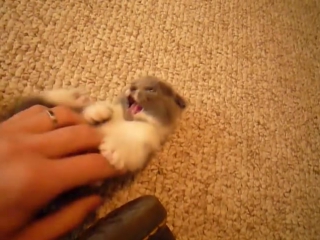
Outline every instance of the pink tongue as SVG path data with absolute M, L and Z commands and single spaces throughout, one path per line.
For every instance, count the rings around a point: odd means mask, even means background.
M 134 114 L 135 114 L 141 111 L 142 110 L 141 106 L 137 105 L 138 104 L 134 104 L 130 107 L 130 111 Z

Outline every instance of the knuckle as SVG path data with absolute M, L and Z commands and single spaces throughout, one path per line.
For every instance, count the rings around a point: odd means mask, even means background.
M 20 145 L 18 141 L 15 139 L 10 138 L 10 139 L 5 140 L 1 140 L 0 143 L 0 150 L 3 154 L 5 156 L 9 156 L 16 153 Z
M 43 111 L 47 109 L 45 106 L 38 104 L 33 106 L 29 109 L 37 112 L 39 112 Z

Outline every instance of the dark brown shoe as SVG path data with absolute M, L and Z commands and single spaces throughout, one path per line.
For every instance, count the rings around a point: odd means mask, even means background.
M 174 236 L 166 224 L 167 213 L 165 209 L 158 199 L 154 196 L 146 195 L 133 200 L 118 208 L 111 212 L 106 216 L 98 221 L 96 224 L 89 228 L 80 236 L 79 240 L 175 240 Z

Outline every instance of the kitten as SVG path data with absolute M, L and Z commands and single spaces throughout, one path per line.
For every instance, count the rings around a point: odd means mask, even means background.
M 23 100 L 21 105 L 14 112 L 20 111 L 34 105 L 39 104 L 51 107 L 58 105 L 64 105 L 82 113 L 86 121 L 91 124 L 97 125 L 98 130 L 102 132 L 105 137 L 102 142 L 99 148 L 100 151 L 116 169 L 132 172 L 138 171 L 145 166 L 152 154 L 159 150 L 161 146 L 174 129 L 179 118 L 186 106 L 186 102 L 183 97 L 176 92 L 169 84 L 162 81 L 155 77 L 147 76 L 133 82 L 126 89 L 114 102 L 104 101 L 99 101 L 88 105 L 88 99 L 85 93 L 77 89 L 69 90 L 62 89 L 49 91 L 36 96 L 27 98 Z

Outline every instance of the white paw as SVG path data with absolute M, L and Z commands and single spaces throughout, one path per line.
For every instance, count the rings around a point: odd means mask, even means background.
M 122 170 L 125 169 L 125 161 L 131 156 L 126 156 L 126 155 L 124 151 L 126 150 L 122 149 L 122 152 L 118 145 L 110 139 L 105 138 L 101 144 L 100 147 L 100 152 L 109 162 L 114 168 L 118 170 Z
M 97 102 L 87 107 L 83 110 L 83 116 L 87 122 L 92 124 L 95 123 L 100 123 L 109 120 L 111 117 L 113 112 L 110 106 L 105 102 Z
M 100 152 L 109 162 L 115 169 L 119 170 L 123 170 L 127 171 L 134 172 L 140 169 L 144 166 L 146 159 L 145 151 L 137 146 L 133 146 L 133 144 L 129 144 L 129 145 L 125 142 L 119 141 L 115 141 L 110 137 L 106 137 L 103 141 L 100 146 Z
M 56 90 L 47 91 L 43 93 L 42 94 L 43 98 L 47 101 L 55 105 L 61 105 L 69 107 L 80 108 L 82 108 L 90 104 L 90 98 L 87 91 L 82 89 L 58 89 Z

